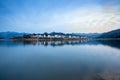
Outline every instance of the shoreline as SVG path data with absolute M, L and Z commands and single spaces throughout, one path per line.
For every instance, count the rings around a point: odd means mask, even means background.
M 65 41 L 78 40 L 88 40 L 88 38 L 38 38 L 40 39 L 33 38 L 25 39 L 27 38 L 23 38 L 19 39 L 9 39 L 12 40 L 16 41 L 14 40 L 27 41 Z
M 14 39 L 0 39 L 1 40 L 6 40 L 19 41 L 67 41 L 78 40 L 82 40 L 80 41 L 85 40 L 120 40 L 120 38 L 95 38 L 97 39 L 93 38 L 95 39 L 89 38 L 38 38 L 40 39 L 32 38 L 27 38 L 29 39 L 23 38 L 18 39 L 12 38 Z

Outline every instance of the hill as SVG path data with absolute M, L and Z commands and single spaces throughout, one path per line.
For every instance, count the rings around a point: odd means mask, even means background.
M 118 30 L 114 30 L 109 32 L 104 33 L 97 38 L 120 38 L 120 29 L 116 29 Z
M 73 33 L 82 37 L 92 38 L 96 38 L 100 36 L 102 34 L 100 33 Z
M 12 32 L 0 32 L 0 39 L 7 39 L 15 37 L 19 37 L 18 36 L 20 37 L 24 35 L 25 33 Z

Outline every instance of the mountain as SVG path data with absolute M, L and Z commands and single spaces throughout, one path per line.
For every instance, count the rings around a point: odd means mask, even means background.
M 72 35 L 72 36 L 81 36 L 81 37 L 88 37 L 88 38 L 120 38 L 120 29 L 117 29 L 117 30 L 113 30 L 114 31 L 106 32 L 106 33 L 71 33 L 71 34 L 65 34 L 65 33 L 61 33 L 61 32 L 52 32 L 52 33 L 48 33 L 52 35 Z M 18 32 L 0 32 L 0 39 L 3 39 L 4 38 L 4 39 L 14 38 L 14 37 L 22 37 L 23 35 L 27 33 L 18 33 Z M 27 34 L 28 34 L 28 33 Z
M 15 37 L 20 37 L 24 35 L 25 33 L 12 32 L 0 32 L 0 39 L 4 39 L 2 38 L 7 39 Z
M 104 33 L 97 38 L 120 38 L 120 29 L 116 29 L 118 30 L 114 30 L 109 32 Z
M 78 36 L 91 38 L 95 38 L 101 35 L 101 33 L 66 33 L 56 32 L 52 32 L 48 34 L 53 35 L 63 35 L 70 36 L 68 35 L 74 36 Z
M 51 33 L 46 33 L 46 34 L 50 34 L 50 35 L 66 35 L 66 36 L 70 36 L 71 35 L 71 36 L 81 36 L 81 37 L 95 38 L 101 35 L 101 34 L 98 33 L 67 33 L 67 34 L 64 33 L 61 33 L 61 32 L 51 32 Z M 18 33 L 18 32 L 0 32 L 0 39 L 9 39 L 9 38 L 14 38 L 14 37 L 22 37 L 24 34 L 30 34 L 30 33 Z M 44 34 L 45 34 L 45 33 Z
M 100 36 L 102 34 L 100 33 L 75 33 L 73 34 L 80 35 L 82 37 L 95 38 Z

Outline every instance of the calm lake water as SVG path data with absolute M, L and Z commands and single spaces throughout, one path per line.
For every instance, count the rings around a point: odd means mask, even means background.
M 44 41 L 40 42 L 22 41 L 9 41 L 1 40 L 0 43 L 0 80 L 120 80 L 120 41 L 72 41 L 68 41 L 66 42 L 62 41 L 50 42 Z

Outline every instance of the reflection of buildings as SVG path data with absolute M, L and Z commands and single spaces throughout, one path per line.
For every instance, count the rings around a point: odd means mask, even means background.
M 70 45 L 77 45 L 83 43 L 81 42 L 86 42 L 88 40 L 70 40 L 62 41 L 64 40 L 54 41 L 49 41 L 45 40 L 47 41 L 24 41 L 22 42 L 26 45 L 27 44 L 38 45 L 51 46 L 57 46 Z
M 80 40 L 60 40 L 56 41 L 52 40 L 51 41 L 47 40 L 16 40 L 12 39 L 14 40 L 1 40 L 0 42 L 0 46 L 4 46 L 2 45 L 6 46 L 10 46 L 25 45 L 38 45 L 51 46 L 55 46 L 70 45 L 103 45 L 111 47 L 118 49 L 120 49 L 120 45 L 118 44 L 120 44 L 120 40 L 90 40 L 86 39 Z

